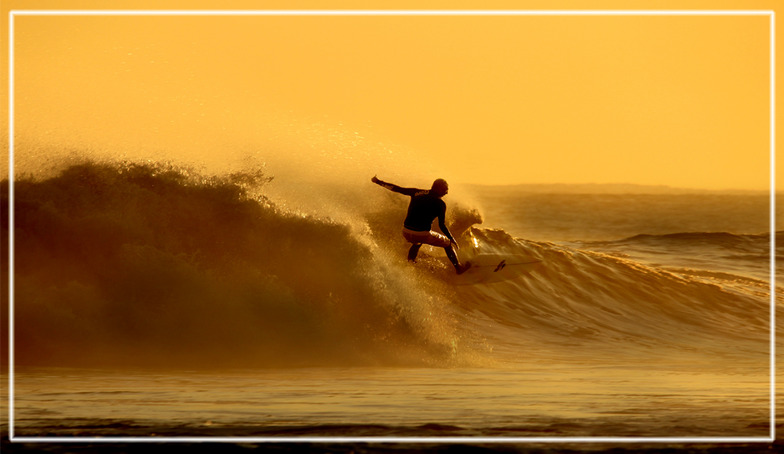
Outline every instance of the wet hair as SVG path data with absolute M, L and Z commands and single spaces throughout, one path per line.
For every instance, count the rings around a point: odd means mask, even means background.
M 431 190 L 436 192 L 440 194 L 444 194 L 446 193 L 448 189 L 448 185 L 445 179 L 436 179 L 433 183 L 431 189 Z

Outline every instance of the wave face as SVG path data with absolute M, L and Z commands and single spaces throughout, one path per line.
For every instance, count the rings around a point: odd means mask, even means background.
M 618 251 L 638 250 L 653 243 L 678 243 L 674 248 L 700 248 L 700 242 L 744 243 L 764 260 L 763 236 L 752 238 L 728 234 L 642 235 L 601 245 L 558 244 L 517 239 L 501 229 L 481 229 L 482 215 L 450 200 L 450 229 L 459 237 L 464 258 L 475 252 L 527 254 L 545 263 L 533 274 L 494 285 L 449 286 L 452 271 L 438 250 L 424 248 L 415 267 L 405 261 L 406 244 L 399 234 L 406 198 L 379 190 L 351 216 L 344 215 L 352 197 L 336 202 L 327 198 L 319 216 L 293 211 L 263 195 L 270 179 L 258 171 L 209 178 L 181 167 L 147 164 L 103 164 L 87 162 L 71 166 L 47 180 L 25 179 L 15 182 L 15 361 L 21 365 L 97 365 L 217 367 L 222 366 L 267 367 L 326 365 L 408 365 L 451 366 L 593 357 L 633 358 L 637 361 L 689 361 L 697 357 L 767 362 L 770 288 L 765 281 L 728 270 L 657 266 Z M 328 216 L 332 204 L 338 206 L 339 216 Z M 10 203 L 4 196 L 2 208 L 6 214 Z
M 40 181 L 24 180 L 15 182 L 15 290 L 16 364 L 91 365 L 270 366 L 312 364 L 410 364 L 451 363 L 459 340 L 451 319 L 430 315 L 442 313 L 447 301 L 414 285 L 413 276 L 388 265 L 346 225 L 280 210 L 266 198 L 251 194 L 267 181 L 262 174 L 246 173 L 211 179 L 172 166 L 86 163 L 69 167 L 56 177 Z M 3 198 L 3 210 L 8 211 L 8 199 Z
M 530 255 L 545 261 L 540 270 L 506 285 L 478 286 L 471 289 L 464 300 L 466 309 L 480 312 L 500 326 L 508 326 L 498 344 L 508 343 L 508 347 L 523 357 L 544 359 L 589 350 L 593 356 L 622 357 L 659 357 L 672 360 L 703 357 L 765 360 L 770 314 L 769 283 L 726 273 L 701 272 L 691 269 L 671 270 L 665 267 L 650 266 L 629 258 L 561 245 L 516 239 L 501 231 L 473 229 L 480 244 L 492 245 L 493 250 Z

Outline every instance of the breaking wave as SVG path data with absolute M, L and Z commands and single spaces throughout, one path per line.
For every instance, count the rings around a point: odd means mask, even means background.
M 425 248 L 416 267 L 405 261 L 406 245 L 399 232 L 406 201 L 399 197 L 380 195 L 353 217 L 305 214 L 266 197 L 265 188 L 276 183 L 260 171 L 208 177 L 180 166 L 157 164 L 82 162 L 44 179 L 24 178 L 14 183 L 14 253 L 15 363 L 22 365 L 123 365 L 209 367 L 226 366 L 261 367 L 328 365 L 403 365 L 456 366 L 488 360 L 515 362 L 584 354 L 670 357 L 697 352 L 765 359 L 770 291 L 763 281 L 731 286 L 734 275 L 701 276 L 645 265 L 631 259 L 557 244 L 516 239 L 502 230 L 480 229 L 481 213 L 458 204 L 450 213 L 450 226 L 463 245 L 476 244 L 477 251 L 464 246 L 463 257 L 478 252 L 525 254 L 543 260 L 543 266 L 533 274 L 497 284 L 453 287 L 448 284 L 449 268 L 438 258 L 443 253 Z M 680 234 L 660 236 L 638 236 L 624 241 L 747 241 L 729 234 Z M 8 215 L 7 180 L 3 185 L 2 211 Z
M 259 365 L 451 363 L 460 340 L 449 317 L 439 317 L 448 301 L 418 289 L 411 275 L 387 264 L 347 226 L 332 221 L 283 211 L 263 196 L 253 196 L 269 179 L 259 172 L 207 178 L 184 169 L 166 165 L 85 163 L 71 166 L 57 176 L 42 181 L 24 180 L 15 182 L 15 291 L 16 363 L 21 364 Z M 3 198 L 3 210 L 8 211 L 8 199 Z

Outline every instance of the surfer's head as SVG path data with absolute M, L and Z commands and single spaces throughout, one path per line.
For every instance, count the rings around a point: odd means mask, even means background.
M 440 197 L 445 196 L 448 192 L 448 186 L 447 182 L 443 179 L 437 179 L 432 183 L 431 191 Z

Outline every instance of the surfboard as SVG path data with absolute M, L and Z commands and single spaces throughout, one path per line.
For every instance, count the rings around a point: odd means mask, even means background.
M 477 255 L 465 260 L 473 265 L 467 271 L 460 275 L 455 275 L 453 283 L 457 285 L 471 285 L 481 283 L 494 283 L 516 278 L 529 273 L 539 267 L 543 261 L 534 258 L 522 255 L 516 255 L 494 254 L 487 253 Z

